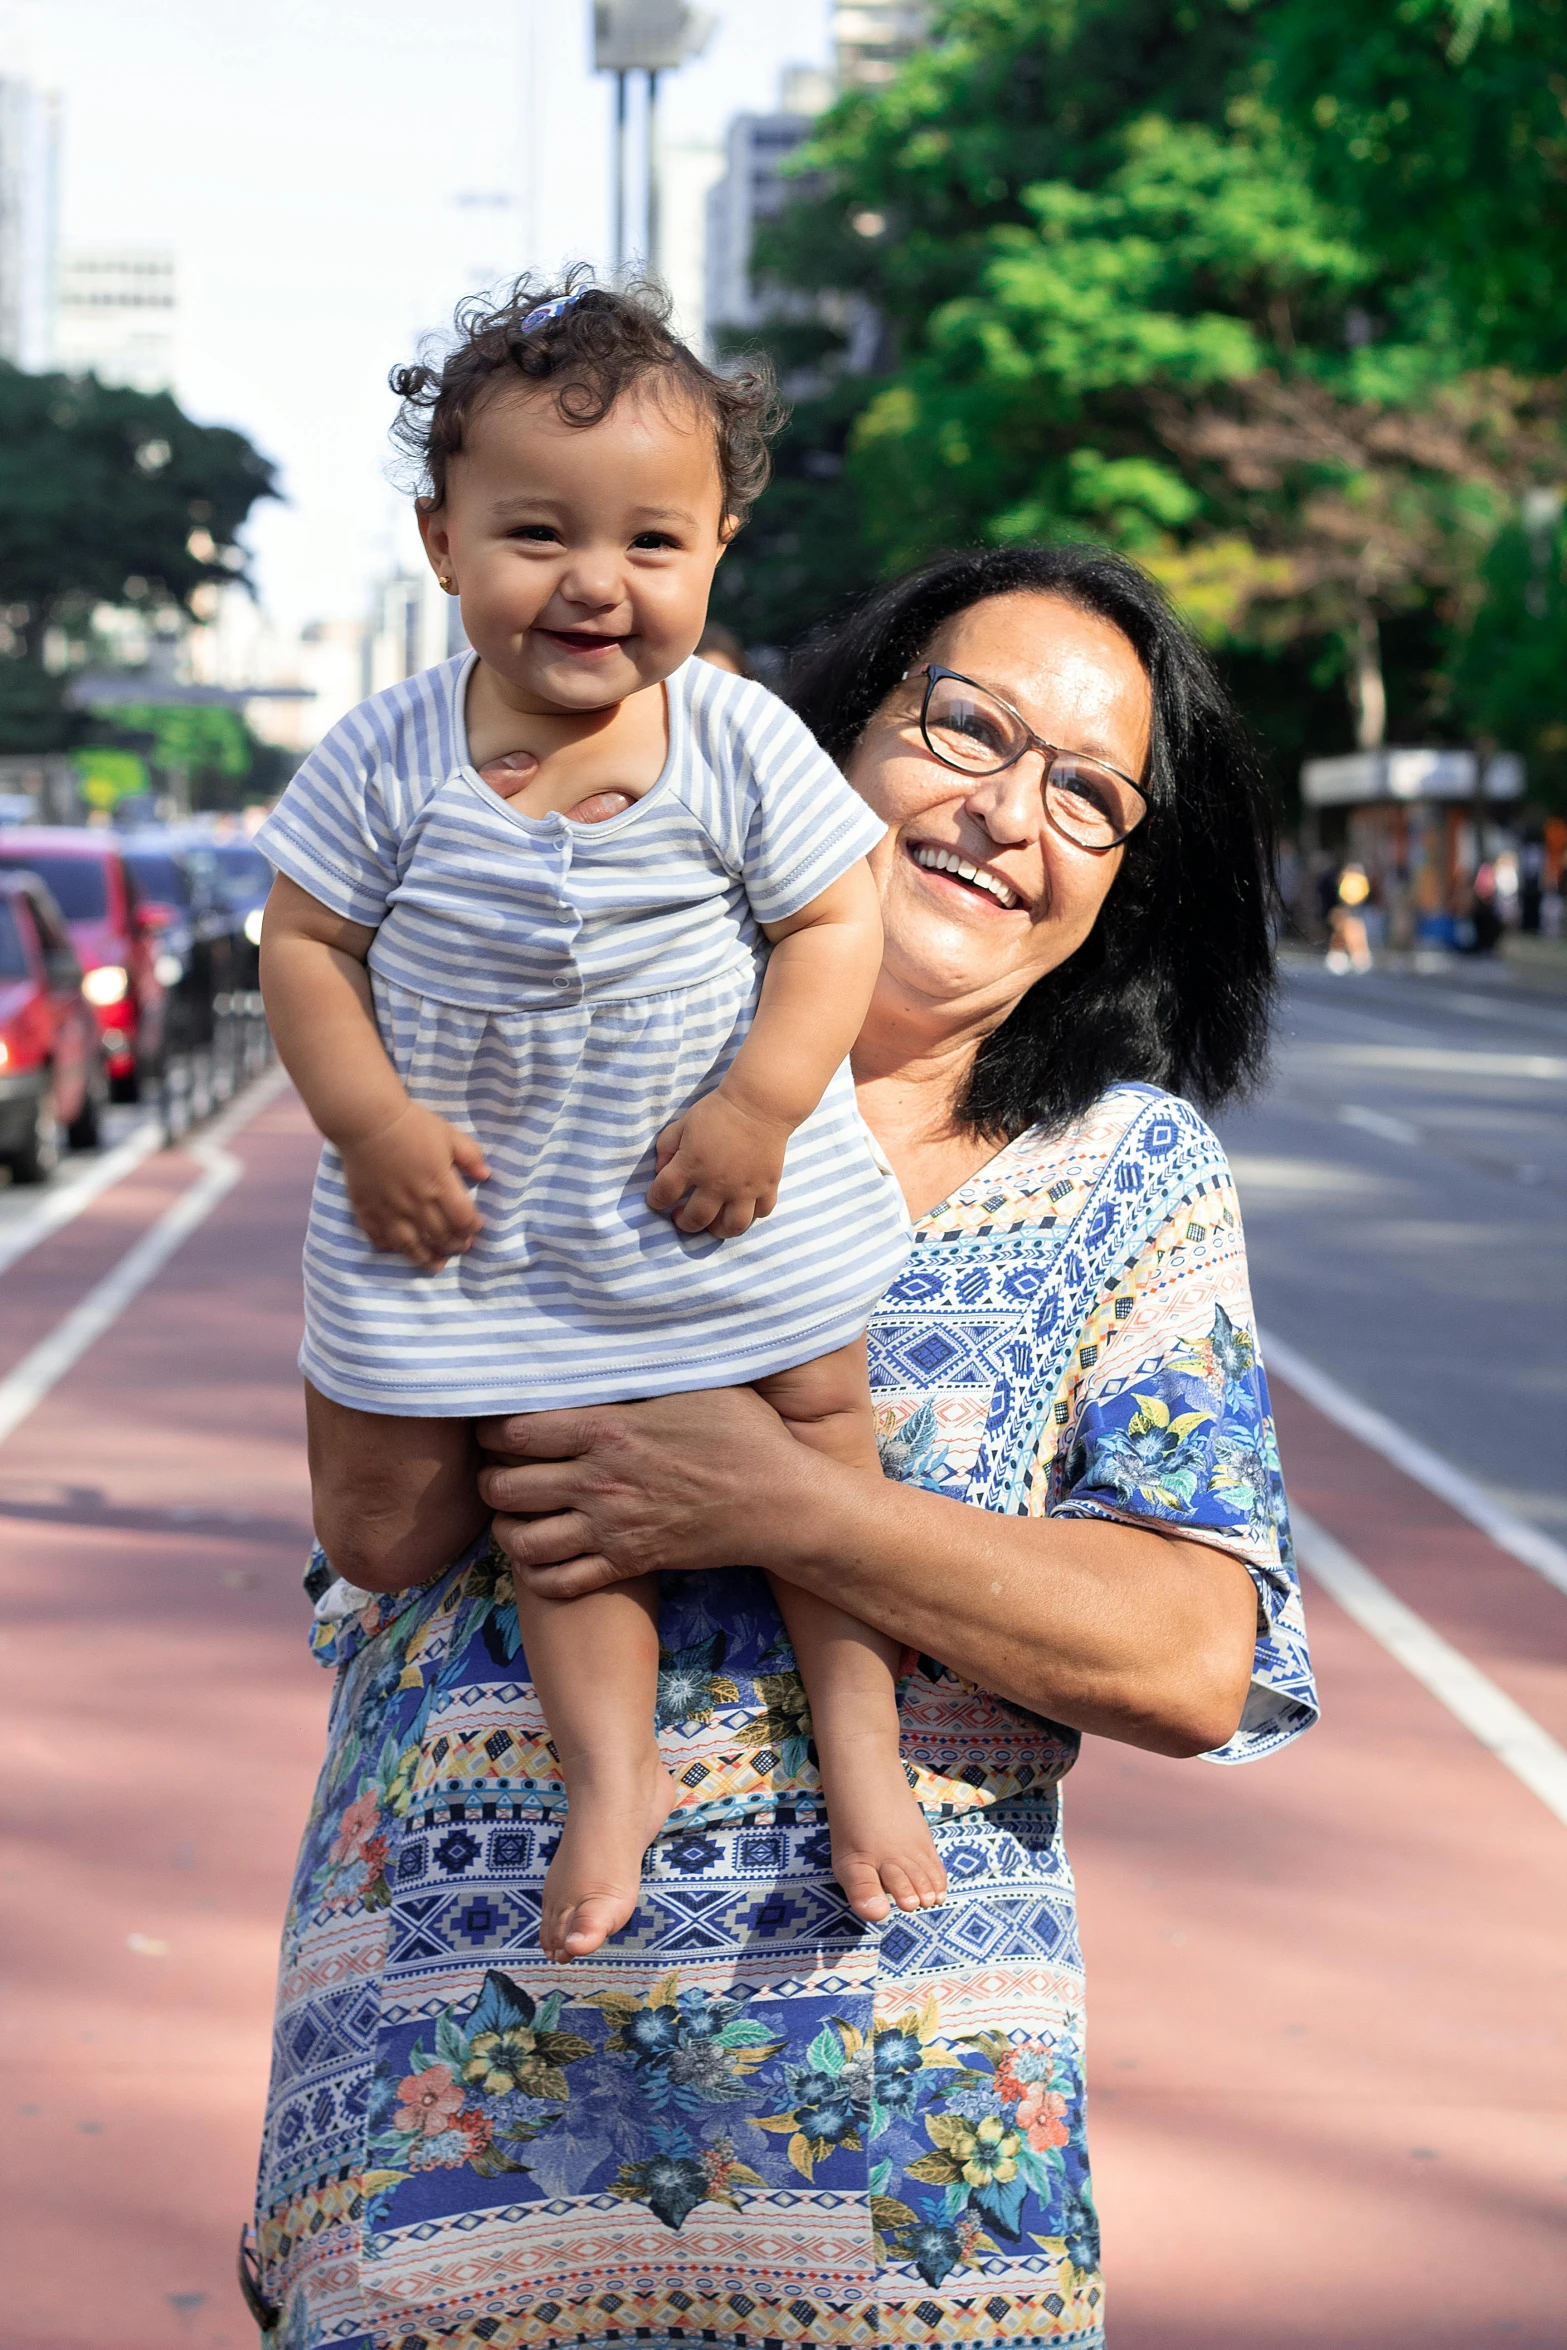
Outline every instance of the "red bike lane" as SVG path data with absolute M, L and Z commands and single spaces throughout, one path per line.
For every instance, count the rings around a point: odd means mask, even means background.
M 279 1919 L 321 1743 L 328 1686 L 305 1655 L 299 1582 L 309 1520 L 297 1375 L 298 1251 L 316 1144 L 290 1097 L 270 1104 L 228 1142 L 244 1177 L 0 1449 L 6 1957 L 0 1999 L 8 2249 L 0 2350 L 237 2350 L 255 2339 L 232 2285 L 234 2242 L 251 2194 Z M 1478 2344 L 1567 2345 L 1567 2142 L 1560 2123 L 1567 2066 L 1567 1828 L 1332 1601 L 1307 1586 L 1326 1717 L 1311 1737 L 1244 1771 L 1172 1763 L 1092 1740 L 1066 1794 L 1090 1971 L 1092 2133 L 1106 2241 L 1111 2350 L 1471 2350 Z M 1287 1477 L 1300 1504 L 1558 1738 L 1567 1737 L 1567 1599 L 1284 1389 L 1278 1396 Z M 174 1156 L 153 1163 L 0 1278 L 0 1371 L 82 1292 L 197 1170 Z

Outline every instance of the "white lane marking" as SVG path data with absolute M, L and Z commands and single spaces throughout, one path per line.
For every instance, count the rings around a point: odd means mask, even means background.
M 1392 1592 L 1378 1577 L 1308 1516 L 1291 1511 L 1300 1562 L 1345 1611 L 1520 1780 L 1563 1824 L 1567 1824 L 1567 1751 L 1518 1704 Z
M 234 1133 L 275 1099 L 289 1081 L 280 1069 L 265 1076 L 204 1134 L 187 1146 L 187 1153 L 206 1171 L 133 1245 L 106 1276 L 0 1381 L 0 1444 L 7 1440 L 147 1285 L 243 1175 L 243 1164 L 222 1146 Z
M 1396 1144 L 1415 1145 L 1421 1141 L 1420 1129 L 1407 1121 L 1354 1104 L 1344 1104 L 1337 1111 L 1339 1122 Z
M 1258 1343 L 1265 1367 L 1275 1370 L 1321 1412 L 1468 1519 L 1501 1548 L 1567 1595 L 1567 1549 L 1498 1502 L 1474 1480 L 1374 1409 L 1360 1401 L 1277 1336 L 1258 1331 Z
M 1540 1053 L 1492 1052 L 1479 1049 L 1347 1044 L 1287 1039 L 1284 1049 L 1286 1056 L 1321 1058 L 1365 1068 L 1383 1068 L 1477 1077 L 1516 1077 L 1549 1080 L 1567 1079 L 1567 1057 Z
M 78 1178 L 46 1194 L 30 1214 L 20 1219 L 0 1236 L 0 1274 L 47 1237 L 70 1222 L 103 1193 L 159 1147 L 162 1129 L 158 1118 L 148 1118 L 125 1139 L 96 1160 L 92 1167 Z

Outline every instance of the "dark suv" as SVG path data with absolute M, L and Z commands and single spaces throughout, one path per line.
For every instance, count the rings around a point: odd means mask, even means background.
M 161 977 L 169 991 L 168 1046 L 181 1053 L 212 1044 L 216 1026 L 216 999 L 239 987 L 243 926 L 224 895 L 210 851 L 186 846 L 165 834 L 153 832 L 122 836 L 117 845 L 130 874 L 138 903 L 140 920 L 151 928 L 157 946 Z
M 58 1162 L 63 1132 L 75 1148 L 96 1148 L 106 1087 L 99 1027 L 82 991 L 83 973 L 60 909 L 45 885 L 34 874 L 0 872 L 0 1161 L 8 1162 L 13 1181 L 32 1184 L 46 1180 Z

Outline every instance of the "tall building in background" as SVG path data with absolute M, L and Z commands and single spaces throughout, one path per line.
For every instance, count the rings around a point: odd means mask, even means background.
M 726 133 L 724 175 L 708 190 L 706 216 L 706 322 L 708 329 L 752 326 L 763 314 L 751 282 L 751 257 L 756 225 L 779 214 L 798 184 L 783 171 L 788 160 L 810 135 L 814 120 L 835 95 L 834 77 L 818 68 L 791 67 L 781 77 L 778 111 L 767 114 L 742 114 L 732 118 Z
M 17 75 L 0 75 L 0 358 L 25 369 L 38 371 L 52 364 L 57 262 L 60 119 L 58 98 Z
M 879 87 L 891 79 L 902 59 L 914 52 L 926 35 L 931 12 L 928 0 L 834 0 L 832 21 L 835 73 L 800 67 L 785 69 L 777 112 L 733 117 L 726 135 L 726 169 L 707 197 L 706 314 L 710 340 L 716 328 L 755 326 L 765 310 L 778 311 L 777 298 L 759 304 L 750 276 L 755 226 L 779 213 L 799 184 L 783 167 L 809 136 L 814 120 L 841 90 Z
M 96 246 L 66 249 L 60 256 L 54 363 L 69 374 L 95 373 L 102 381 L 148 392 L 171 390 L 175 381 L 178 314 L 177 264 L 172 250 L 155 247 Z
M 928 28 L 931 11 L 926 0 L 834 0 L 833 36 L 839 82 L 845 87 L 876 87 L 891 79 L 900 61 L 918 47 Z

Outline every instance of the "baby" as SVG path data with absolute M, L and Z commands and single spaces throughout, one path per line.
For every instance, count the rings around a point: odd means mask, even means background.
M 306 1245 L 305 1371 L 315 1524 L 326 1553 L 347 1581 L 399 1589 L 439 1573 L 481 1531 L 474 1418 L 751 1382 L 805 1444 L 877 1473 L 863 1334 L 868 1312 L 907 1251 L 903 1206 L 858 1117 L 846 1063 L 878 974 L 881 927 L 866 855 L 883 830 L 792 714 L 761 687 L 695 659 L 715 567 L 765 480 L 773 399 L 757 375 L 718 376 L 672 335 L 655 296 L 580 287 L 459 314 L 460 341 L 443 366 L 397 370 L 401 438 L 421 459 L 420 531 L 474 650 L 374 696 L 335 727 L 301 768 L 258 838 L 277 870 L 262 947 L 266 1005 L 280 1054 L 325 1139 Z M 633 1913 L 644 1852 L 677 1800 L 654 1743 L 658 1592 L 651 1576 L 561 1604 L 517 1586 L 521 1637 L 567 1790 L 568 1816 L 545 1882 L 541 1942 L 553 1960 L 586 1956 Z M 773 1587 L 807 1689 L 839 1885 L 867 1921 L 941 1900 L 945 1876 L 899 1760 L 894 1643 L 817 1597 L 780 1582 Z

